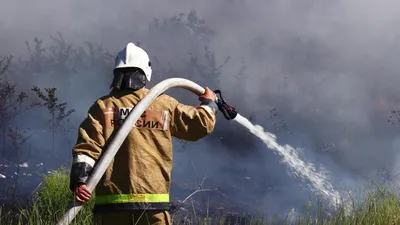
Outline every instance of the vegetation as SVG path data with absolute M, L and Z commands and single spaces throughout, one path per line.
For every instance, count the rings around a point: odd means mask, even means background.
M 64 214 L 68 207 L 73 202 L 73 197 L 72 193 L 69 189 L 69 179 L 66 168 L 61 168 L 43 177 L 43 186 L 35 193 L 33 201 L 31 205 L 27 207 L 19 206 L 16 210 L 4 212 L 1 212 L 0 224 L 54 224 L 54 222 Z M 85 206 L 75 220 L 80 222 L 76 224 L 90 224 L 91 220 L 91 210 L 93 206 L 93 199 L 91 199 Z
M 34 86 L 32 90 L 33 91 L 37 94 L 37 95 L 44 103 L 41 104 L 47 108 L 51 116 L 50 125 L 51 123 L 52 137 L 52 154 L 55 155 L 55 135 L 56 129 L 59 125 L 60 127 L 60 122 L 69 117 L 75 110 L 73 109 L 66 111 L 66 107 L 67 103 L 58 103 L 58 99 L 56 96 L 56 88 L 45 88 L 46 93 L 47 95 L 44 94 L 41 89 L 35 86 Z
M 321 202 L 315 204 L 309 203 L 307 212 L 303 215 L 296 215 L 294 210 L 288 213 L 287 218 L 277 218 L 276 216 L 262 215 L 257 217 L 224 215 L 213 215 L 209 212 L 205 214 L 196 214 L 196 210 L 192 209 L 194 213 L 178 214 L 172 214 L 173 224 L 300 224 L 298 225 L 307 224 L 358 224 L 362 225 L 367 224 L 400 224 L 400 198 L 387 189 L 378 186 L 376 189 L 367 193 L 362 202 L 357 202 L 353 201 L 350 205 L 350 211 L 346 211 L 345 205 L 340 205 L 335 212 L 328 213 Z M 9 212 L 0 211 L 0 224 L 54 224 L 64 213 L 73 200 L 72 192 L 69 189 L 69 181 L 68 174 L 66 169 L 59 169 L 44 177 L 44 185 L 35 195 L 33 203 L 30 207 L 24 208 L 20 207 L 17 212 L 13 211 Z M 76 219 L 72 224 L 83 225 L 92 224 L 92 211 L 94 203 L 94 197 L 87 203 L 79 213 Z

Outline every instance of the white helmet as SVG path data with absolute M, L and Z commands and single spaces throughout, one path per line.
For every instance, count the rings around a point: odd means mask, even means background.
M 116 58 L 115 62 L 115 66 L 114 70 L 120 68 L 132 68 L 130 67 L 142 69 L 148 81 L 152 80 L 151 79 L 152 72 L 151 63 L 148 54 L 141 48 L 132 43 L 128 43 L 126 47 L 119 52 Z

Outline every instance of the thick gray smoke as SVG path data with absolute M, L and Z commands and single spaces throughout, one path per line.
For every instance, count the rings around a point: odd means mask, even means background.
M 113 55 L 129 42 L 137 42 L 150 53 L 155 70 L 150 87 L 162 79 L 178 76 L 188 78 L 214 89 L 220 88 L 229 102 L 243 114 L 277 135 L 279 141 L 304 149 L 305 158 L 328 169 L 335 187 L 353 189 L 363 186 L 370 180 L 380 179 L 382 169 L 391 176 L 395 176 L 400 165 L 398 152 L 399 140 L 395 127 L 386 122 L 391 110 L 398 108 L 397 85 L 400 81 L 398 55 L 400 47 L 398 26 L 400 22 L 400 3 L 388 0 L 378 1 L 365 0 L 341 1 L 291 0 L 249 1 L 243 0 L 167 1 L 49 1 L 31 2 L 14 0 L 0 2 L 0 47 L 2 55 L 11 54 L 28 58 L 25 42 L 37 37 L 44 40 L 43 45 L 54 44 L 49 37 L 61 33 L 66 43 L 81 47 L 88 41 L 101 45 Z M 207 201 L 209 197 L 216 207 L 221 201 L 242 210 L 256 211 L 289 212 L 291 208 L 305 205 L 310 193 L 295 179 L 287 176 L 284 165 L 278 163 L 279 159 L 255 138 L 234 123 L 230 124 L 220 114 L 215 133 L 203 140 L 195 143 L 176 143 L 176 149 L 187 148 L 182 152 L 176 150 L 173 195 L 181 199 L 192 192 L 205 177 L 204 188 L 220 187 L 218 192 L 203 193 L 197 198 Z M 57 86 L 60 98 L 76 110 L 68 125 L 76 128 L 95 99 L 108 92 L 112 65 L 96 62 L 98 69 L 77 68 L 74 72 L 54 69 L 52 73 L 25 71 L 14 78 L 22 88 L 30 88 L 32 83 L 42 87 Z M 77 132 L 71 132 L 69 141 L 59 141 L 56 147 L 68 157 Z M 172 95 L 185 103 L 196 104 L 196 97 L 185 97 L 183 91 L 170 91 Z M 43 144 L 49 141 L 49 135 L 36 135 L 34 149 L 49 148 Z M 204 46 L 214 53 L 217 65 L 213 65 L 212 54 L 207 55 Z M 198 57 L 200 67 L 188 53 Z M 228 58 L 227 62 L 219 72 L 218 67 Z M 44 118 L 45 111 L 33 115 Z M 180 13 L 185 13 L 181 21 L 176 16 Z M 187 15 L 194 8 L 198 14 Z M 13 66 L 21 67 L 15 59 Z M 25 117 L 24 123 L 30 123 Z

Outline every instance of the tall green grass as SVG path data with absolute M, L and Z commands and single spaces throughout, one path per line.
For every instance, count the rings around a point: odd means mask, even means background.
M 378 187 L 365 193 L 363 200 L 359 202 L 353 200 L 346 206 L 340 205 L 336 211 L 328 213 L 323 203 L 318 202 L 314 205 L 310 202 L 306 213 L 299 216 L 294 216 L 294 209 L 288 213 L 287 218 L 278 218 L 274 216 L 261 216 L 256 218 L 243 216 L 239 217 L 209 216 L 208 213 L 204 216 L 198 215 L 193 208 L 194 213 L 186 214 L 179 213 L 172 216 L 173 220 L 173 224 L 234 224 L 296 224 L 301 225 L 306 224 L 347 225 L 354 225 L 358 224 L 363 225 L 393 225 L 400 224 L 400 199 L 398 195 L 382 187 Z M 44 175 L 44 181 L 42 187 L 36 192 L 33 202 L 30 207 L 20 207 L 15 211 L 0 209 L 0 225 L 24 224 L 41 225 L 54 224 L 65 212 L 74 198 L 68 187 L 69 181 L 67 169 L 60 169 L 48 175 Z M 92 210 L 94 202 L 92 198 L 83 208 L 79 213 L 73 224 L 79 225 L 92 224 Z
M 66 211 L 68 207 L 73 201 L 74 196 L 69 189 L 69 183 L 68 170 L 61 168 L 43 177 L 43 185 L 35 194 L 32 205 L 29 207 L 18 207 L 18 211 L 12 210 L 14 211 L 7 210 L 5 213 L 2 209 L 0 212 L 0 225 L 16 224 L 20 225 L 24 224 L 41 225 L 54 224 Z M 75 220 L 72 224 L 81 225 L 92 223 L 91 209 L 92 210 L 94 203 L 92 198 L 82 209 Z

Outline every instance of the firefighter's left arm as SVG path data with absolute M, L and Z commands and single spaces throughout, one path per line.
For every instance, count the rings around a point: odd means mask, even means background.
M 77 141 L 75 145 L 72 150 L 73 157 L 73 161 L 71 166 L 70 181 L 70 189 L 73 191 L 76 186 L 80 184 L 86 184 L 87 180 L 91 173 L 98 158 L 99 158 L 105 143 L 105 140 L 103 134 L 102 117 L 103 119 L 102 111 L 99 106 L 96 101 L 96 103 L 92 105 L 88 112 L 86 119 L 80 124 L 79 128 Z

